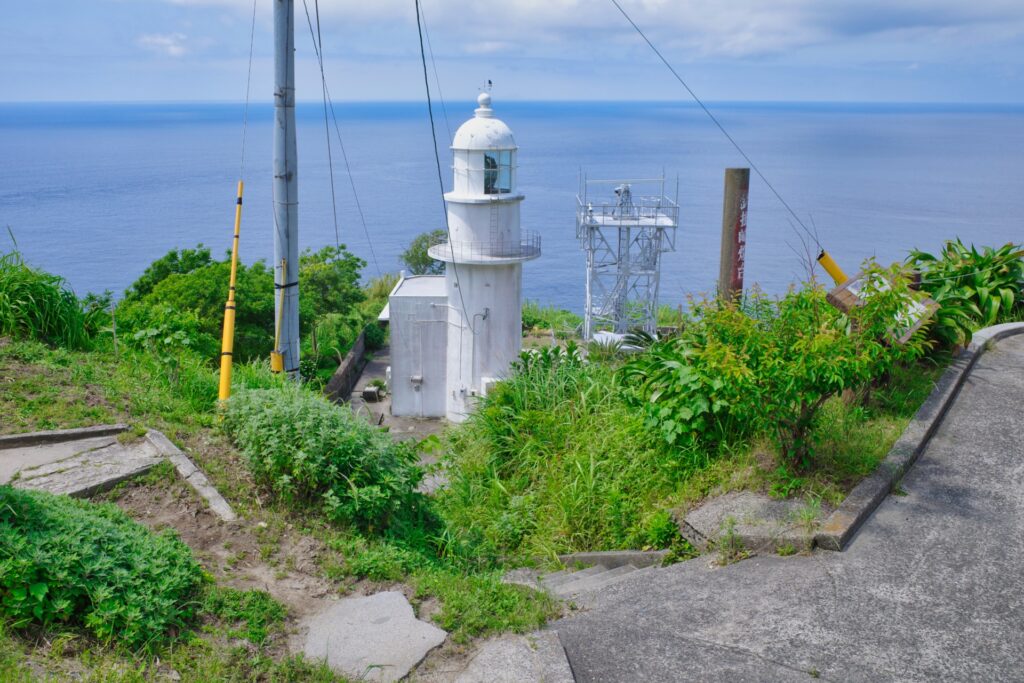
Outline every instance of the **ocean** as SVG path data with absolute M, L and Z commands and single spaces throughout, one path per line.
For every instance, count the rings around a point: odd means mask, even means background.
M 241 104 L 2 104 L 0 118 L 0 253 L 9 249 L 8 226 L 29 263 L 64 276 L 78 294 L 109 289 L 119 295 L 151 262 L 172 248 L 205 244 L 219 254 L 230 248 L 241 147 Z M 721 103 L 710 108 L 806 224 L 849 273 L 870 256 L 887 263 L 904 257 L 910 248 L 937 249 L 949 237 L 990 246 L 1024 239 L 1024 106 Z M 585 261 L 575 239 L 574 212 L 580 174 L 603 178 L 666 177 L 681 206 L 676 251 L 664 255 L 660 302 L 673 305 L 714 288 L 717 277 L 724 169 L 747 164 L 698 108 L 685 102 L 604 103 L 504 102 L 495 94 L 495 114 L 511 126 L 518 143 L 523 228 L 543 234 L 543 255 L 524 268 L 524 296 L 580 312 L 583 308 Z M 444 226 L 426 107 L 421 103 L 339 104 L 335 106 L 366 228 L 361 223 L 340 150 L 332 140 L 339 240 L 367 262 L 366 277 L 400 269 L 399 255 L 417 233 Z M 799 227 L 756 175 L 751 179 L 746 281 L 775 294 L 805 277 Z M 319 102 L 298 105 L 299 226 L 301 246 L 315 248 L 336 242 L 323 116 Z M 246 190 L 241 237 L 242 260 L 272 259 L 271 167 L 272 108 L 262 102 L 250 110 L 244 169 Z M 460 123 L 473 115 L 474 103 L 449 102 L 435 110 L 446 187 L 451 183 L 449 140 Z

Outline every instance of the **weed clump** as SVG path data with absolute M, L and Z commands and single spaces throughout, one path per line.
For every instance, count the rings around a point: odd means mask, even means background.
M 51 344 L 73 349 L 87 347 L 89 340 L 87 312 L 83 304 L 66 285 L 61 277 L 37 270 L 26 264 L 18 251 L 0 255 L 0 334 L 39 340 Z
M 561 552 L 664 545 L 670 528 L 662 503 L 671 494 L 689 462 L 646 431 L 642 414 L 628 407 L 616 384 L 613 370 L 605 364 L 584 362 L 571 342 L 566 351 L 554 347 L 523 355 L 508 378 L 497 385 L 465 423 L 449 435 L 446 469 L 451 483 L 438 494 L 439 512 L 458 541 L 497 556 L 551 556 Z
M 170 530 L 157 534 L 134 522 L 113 504 L 94 504 L 61 496 L 0 486 L 0 614 L 15 628 L 58 625 L 83 626 L 105 644 L 115 641 L 131 649 L 150 647 L 173 636 L 194 614 L 191 600 L 202 580 L 202 573 L 187 547 Z
M 289 505 L 318 507 L 331 522 L 354 525 L 369 531 L 386 529 L 397 515 L 415 508 L 420 495 L 414 492 L 422 477 L 413 449 L 408 445 L 393 442 L 389 436 L 354 416 L 346 406 L 338 406 L 300 387 L 287 386 L 272 390 L 243 391 L 230 400 L 224 419 L 224 428 L 244 454 L 257 481 Z

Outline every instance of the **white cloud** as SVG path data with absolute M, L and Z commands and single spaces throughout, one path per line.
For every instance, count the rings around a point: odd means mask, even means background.
M 619 0 L 625 9 L 657 43 L 692 57 L 742 57 L 780 53 L 808 46 L 908 30 L 934 35 L 951 28 L 1001 27 L 1001 33 L 1024 37 L 1024 2 L 1014 0 L 764 0 Z M 463 50 L 476 54 L 499 51 L 511 44 L 569 45 L 583 41 L 606 41 L 629 35 L 632 30 L 609 0 L 506 0 L 480 3 L 469 0 L 420 0 L 438 52 L 456 53 Z M 319 11 L 326 28 L 337 29 L 374 23 L 388 26 L 415 21 L 412 0 L 319 0 Z M 230 8 L 245 16 L 252 10 L 252 0 L 164 0 L 173 4 Z M 263 19 L 269 18 L 269 3 L 260 2 L 256 7 Z M 297 21 L 305 22 L 303 0 L 296 0 Z M 315 0 L 306 0 L 312 14 Z
M 174 32 L 166 34 L 142 34 L 136 40 L 137 45 L 163 56 L 178 58 L 187 54 L 189 50 L 186 44 L 187 38 L 184 34 Z

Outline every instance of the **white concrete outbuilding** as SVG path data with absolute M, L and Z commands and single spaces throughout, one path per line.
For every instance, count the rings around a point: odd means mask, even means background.
M 394 289 L 389 300 L 392 356 L 391 380 L 392 410 L 394 415 L 445 416 L 451 421 L 463 421 L 471 409 L 474 398 L 484 395 L 490 386 L 504 375 L 521 350 L 521 314 L 522 264 L 541 255 L 540 235 L 521 231 L 519 205 L 525 197 L 516 190 L 517 148 L 511 129 L 493 115 L 490 93 L 480 94 L 475 116 L 460 127 L 453 139 L 454 175 L 453 190 L 446 194 L 449 238 L 429 249 L 430 256 L 446 263 L 445 275 L 404 278 Z M 445 376 L 443 392 L 434 378 L 442 368 Z

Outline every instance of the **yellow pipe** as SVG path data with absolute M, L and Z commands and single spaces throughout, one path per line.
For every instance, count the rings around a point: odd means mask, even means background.
M 284 368 L 283 354 L 280 351 L 280 339 L 281 317 L 283 313 L 283 305 L 284 289 L 282 286 L 279 290 L 278 307 L 277 305 L 278 314 L 275 326 L 275 333 L 274 349 L 270 354 L 271 372 L 276 373 L 283 372 Z M 282 258 L 281 265 L 282 280 L 284 279 L 286 271 L 286 260 Z
M 225 309 L 222 344 L 219 391 L 219 401 L 225 401 L 230 398 L 235 317 L 235 296 L 241 213 L 242 209 L 243 181 L 239 180 L 238 185 L 234 229 L 228 298 Z
M 840 267 L 823 248 L 817 258 L 817 260 L 824 268 L 833 279 L 838 286 L 849 279 Z

